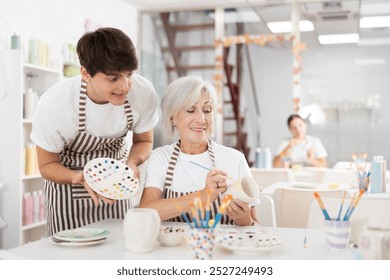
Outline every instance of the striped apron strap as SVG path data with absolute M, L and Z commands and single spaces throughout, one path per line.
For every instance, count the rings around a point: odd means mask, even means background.
M 172 184 L 175 166 L 176 166 L 178 158 L 180 151 L 180 139 L 175 145 L 174 150 L 171 156 L 168 166 L 168 171 L 167 169 L 165 184 L 164 189 L 169 188 L 171 188 Z
M 128 131 L 132 131 L 133 129 L 133 121 L 134 123 L 131 107 L 127 99 L 126 100 L 124 105 L 126 117 L 127 117 L 127 127 Z
M 166 198 L 175 198 L 192 193 L 190 192 L 184 193 L 180 192 L 176 192 L 172 190 L 172 184 L 174 172 L 178 159 L 180 152 L 180 139 L 175 145 L 174 150 L 172 153 L 168 166 L 164 188 L 163 197 Z M 222 199 L 220 194 L 219 196 L 210 206 L 210 211 L 211 217 L 209 217 L 214 219 L 218 212 Z M 208 151 L 212 162 L 213 168 L 216 168 L 215 157 L 214 152 L 212 146 L 212 140 L 208 140 Z M 226 214 L 221 216 L 221 224 L 225 224 L 234 223 Z M 184 218 L 180 215 L 166 221 L 179 222 L 185 222 Z M 192 216 L 188 213 L 185 214 L 190 221 Z
M 83 80 L 82 79 L 81 84 L 79 99 L 79 132 L 85 132 L 86 126 L 86 107 L 87 87 L 87 82 Z

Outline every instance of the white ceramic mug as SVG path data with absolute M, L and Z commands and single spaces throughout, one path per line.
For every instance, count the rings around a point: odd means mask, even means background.
M 358 244 L 359 240 L 361 236 L 365 231 L 368 225 L 368 219 L 365 215 L 364 217 L 356 216 L 357 217 L 352 217 L 351 221 L 350 219 L 351 224 L 351 228 L 350 243 L 354 244 Z
M 358 248 L 362 253 L 365 259 L 390 260 L 390 228 L 372 228 L 368 227 L 362 235 L 359 240 Z
M 236 181 L 227 187 L 227 190 L 222 194 L 225 196 L 231 194 L 233 197 L 233 199 L 238 199 L 252 206 L 259 204 L 260 204 L 259 196 L 260 194 L 260 189 L 259 187 L 252 177 L 251 177 L 246 176 Z
M 125 246 L 127 250 L 137 253 L 146 253 L 151 252 L 154 248 L 155 243 L 160 230 L 160 218 L 158 213 L 155 209 L 145 208 L 136 208 L 134 209 L 129 209 L 125 216 L 124 222 L 124 226 Z

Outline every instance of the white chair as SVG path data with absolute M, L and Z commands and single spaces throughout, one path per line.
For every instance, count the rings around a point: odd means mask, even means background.
M 293 176 L 293 171 L 290 169 L 279 168 L 267 169 L 251 168 L 251 172 L 254 179 L 260 187 L 261 186 L 263 189 L 271 185 L 276 182 L 289 182 L 293 181 L 294 175 Z
M 361 218 L 368 217 L 368 226 L 373 227 L 390 228 L 390 218 L 388 214 L 390 211 L 390 200 L 383 199 L 367 198 L 363 196 L 358 203 L 351 217 L 351 222 L 355 218 Z M 323 229 L 324 216 L 317 202 L 313 201 L 310 208 L 307 225 L 308 228 Z M 323 198 L 322 200 L 324 205 L 328 212 L 331 217 L 337 217 L 340 208 L 341 202 L 341 198 Z M 343 219 L 344 214 L 350 203 L 350 199 L 345 199 L 341 216 Z
M 305 189 L 289 187 L 286 187 L 278 189 L 274 192 L 274 198 L 277 217 L 277 223 L 278 227 L 306 228 L 310 209 L 313 200 L 315 200 L 314 196 L 314 192 L 318 192 L 321 198 L 330 197 L 337 198 L 341 198 L 344 192 L 343 190 L 337 189 Z
M 352 162 L 350 161 L 339 161 L 334 164 L 333 169 L 342 170 L 350 170 L 351 168 L 351 166 Z
M 255 206 L 256 216 L 261 226 L 277 227 L 276 226 L 276 220 L 275 205 L 273 200 L 271 196 L 259 194 L 260 202 L 260 204 Z
M 353 170 L 352 169 L 348 170 L 347 170 L 328 169 L 324 174 L 323 179 L 323 183 L 332 183 L 351 184 L 355 184 L 356 180 L 356 176 Z
M 329 168 L 319 167 L 305 167 L 304 170 L 305 171 L 309 173 L 310 173 L 310 179 L 306 181 L 315 182 L 323 182 L 323 179 L 325 174 L 328 169 Z M 299 181 L 298 179 L 297 181 Z

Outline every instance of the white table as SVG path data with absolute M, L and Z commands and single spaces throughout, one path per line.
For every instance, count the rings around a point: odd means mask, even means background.
M 93 246 L 73 247 L 69 247 L 58 245 L 53 243 L 47 238 L 18 247 L 4 251 L 0 251 L 0 259 L 24 259 L 53 260 L 90 260 L 94 259 L 113 260 L 124 260 L 128 259 L 145 260 L 155 260 L 192 259 L 190 249 L 187 244 L 177 247 L 162 247 L 156 242 L 154 251 L 144 254 L 137 254 L 126 250 L 124 245 L 123 226 L 123 220 L 106 220 L 88 226 L 88 227 L 108 229 L 111 233 L 108 237 L 107 241 Z M 262 252 L 254 254 L 237 254 L 216 245 L 213 258 L 221 260 L 226 259 L 243 259 L 294 260 L 299 259 L 303 260 L 352 259 L 360 258 L 360 252 L 353 248 L 349 248 L 341 252 L 336 252 L 328 250 L 325 243 L 324 234 L 323 230 L 307 229 L 279 228 L 272 228 L 260 227 L 257 229 L 274 234 L 287 243 L 284 247 L 271 252 Z M 218 234 L 223 234 L 227 229 L 222 227 L 218 230 Z M 304 248 L 304 239 L 306 235 L 307 248 Z M 246 229 L 243 226 L 240 230 Z

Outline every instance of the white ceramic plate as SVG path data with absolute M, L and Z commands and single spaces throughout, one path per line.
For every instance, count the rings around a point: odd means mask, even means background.
M 89 241 L 96 241 L 103 238 L 108 237 L 106 236 L 110 233 L 109 231 L 105 229 L 89 228 L 79 228 L 77 229 L 66 230 L 64 231 L 58 232 L 53 235 L 54 238 L 63 241 L 79 242 L 82 241 L 82 242 Z
M 119 161 L 108 158 L 97 158 L 90 161 L 84 166 L 84 177 L 87 182 L 94 191 L 103 196 L 108 198 L 117 200 L 130 198 L 136 194 L 139 188 L 139 180 L 133 178 L 133 172 L 131 168 Z
M 217 237 L 216 242 L 220 247 L 230 250 L 238 254 L 252 254 L 268 252 L 284 247 L 286 244 L 283 242 L 276 236 L 272 234 L 263 234 L 241 233 L 232 233 Z
M 107 240 L 107 237 L 102 238 L 100 239 L 89 241 L 70 241 L 60 240 L 56 238 L 53 236 L 51 239 L 52 243 L 63 246 L 72 246 L 70 247 L 79 246 L 88 246 L 92 245 L 99 244 Z

